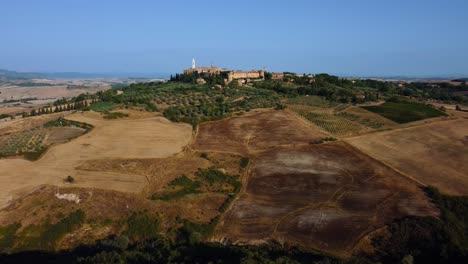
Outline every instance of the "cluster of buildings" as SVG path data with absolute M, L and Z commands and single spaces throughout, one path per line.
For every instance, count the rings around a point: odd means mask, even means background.
M 234 80 L 237 80 L 240 85 L 244 84 L 252 80 L 257 79 L 264 79 L 266 74 L 266 66 L 261 70 L 244 71 L 236 70 L 229 70 L 225 68 L 220 68 L 213 65 L 210 67 L 196 67 L 195 61 L 193 58 L 192 63 L 192 67 L 184 70 L 184 74 L 194 74 L 199 77 L 197 81 L 199 83 L 204 83 L 203 77 L 207 77 L 215 75 L 223 76 L 225 84 L 229 83 Z M 283 79 L 283 73 L 272 73 L 272 79 Z

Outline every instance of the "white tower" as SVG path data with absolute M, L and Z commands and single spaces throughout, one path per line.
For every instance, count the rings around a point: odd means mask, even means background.
M 192 69 L 195 69 L 196 67 L 195 60 L 193 57 L 192 62 Z

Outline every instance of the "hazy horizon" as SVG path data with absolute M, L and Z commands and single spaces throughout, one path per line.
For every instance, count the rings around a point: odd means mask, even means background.
M 90 79 L 97 78 L 95 79 L 104 78 L 129 78 L 168 79 L 172 75 L 182 72 L 182 69 L 177 72 L 76 72 L 72 71 L 68 72 L 52 71 L 36 71 L 32 72 L 28 71 L 20 71 L 13 69 L 8 69 L 0 68 L 0 70 L 6 70 L 21 73 L 31 73 L 44 74 L 47 78 L 58 79 L 78 79 L 83 78 Z M 467 78 L 468 74 L 459 74 L 437 75 L 353 75 L 344 73 L 322 72 L 295 72 L 299 74 L 305 73 L 306 74 L 320 74 L 324 73 L 346 78 L 373 78 L 396 79 L 444 79 Z M 60 77 L 60 75 L 64 75 L 65 77 Z
M 215 65 L 232 69 L 259 69 L 265 65 L 269 71 L 289 71 L 301 73 L 328 73 L 342 76 L 409 77 L 466 77 L 468 73 L 468 36 L 463 33 L 468 22 L 466 14 L 468 3 L 459 0 L 446 3 L 439 1 L 395 1 L 389 2 L 361 1 L 357 4 L 340 1 L 293 1 L 286 4 L 281 1 L 257 1 L 253 3 L 241 0 L 234 5 L 211 1 L 199 3 L 176 1 L 164 2 L 142 1 L 136 2 L 84 1 L 66 4 L 59 1 L 16 1 L 3 4 L 4 13 L 0 18 L 0 28 L 5 37 L 0 44 L 0 68 L 24 72 L 126 73 L 145 74 L 173 74 L 190 67 L 191 59 L 195 57 L 198 65 Z

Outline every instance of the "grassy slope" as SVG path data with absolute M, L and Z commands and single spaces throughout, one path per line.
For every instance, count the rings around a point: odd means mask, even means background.
M 97 112 L 102 112 L 109 111 L 113 109 L 117 106 L 115 103 L 109 102 L 97 102 L 99 103 L 95 103 L 90 106 L 90 109 Z
M 398 123 L 406 123 L 424 119 L 429 118 L 441 116 L 446 116 L 446 114 L 429 106 L 421 104 L 411 103 L 403 103 L 387 102 L 383 104 L 375 106 L 363 106 L 363 108 L 383 116 Z

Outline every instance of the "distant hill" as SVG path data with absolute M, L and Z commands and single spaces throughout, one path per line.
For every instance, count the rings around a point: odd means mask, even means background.
M 45 78 L 45 75 L 40 73 L 30 72 L 22 72 L 12 71 L 8 70 L 0 69 L 0 78 L 5 78 L 24 79 L 43 78 Z
M 167 73 L 131 73 L 125 72 L 115 73 L 117 72 L 109 73 L 94 73 L 72 72 L 53 72 L 47 73 L 25 72 L 20 72 L 0 69 L 0 78 L 21 79 L 48 78 L 46 79 L 86 79 L 109 78 L 131 78 L 131 77 L 139 79 L 142 78 L 147 78 L 151 79 L 158 78 L 168 78 L 169 74 Z
M 459 79 L 450 80 L 453 82 L 468 82 L 468 78 L 457 78 Z
M 118 78 L 141 79 L 145 79 L 164 78 L 168 78 L 169 74 L 163 73 L 135 73 L 123 72 L 101 73 L 93 73 L 71 72 L 56 72 L 52 73 L 44 73 L 45 76 L 50 79 L 87 79 L 110 78 Z

